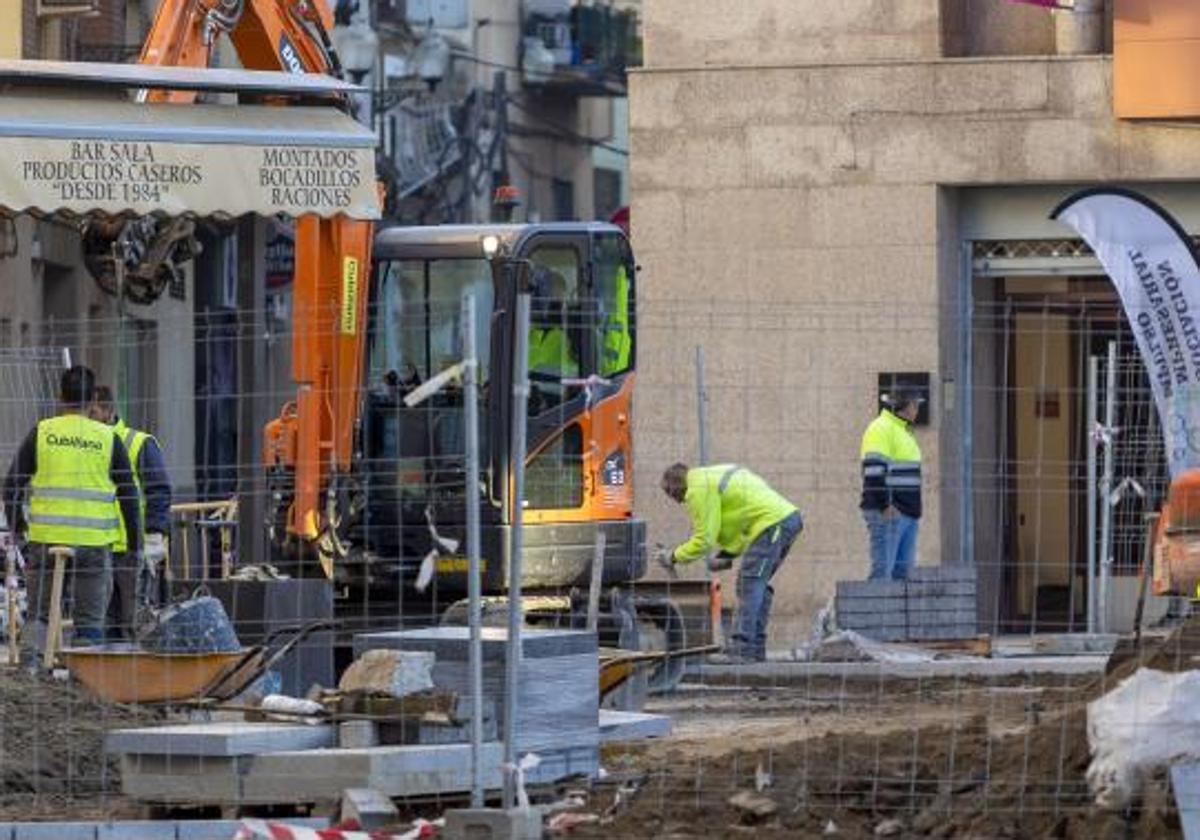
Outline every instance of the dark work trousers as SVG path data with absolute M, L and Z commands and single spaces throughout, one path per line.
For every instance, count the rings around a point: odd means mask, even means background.
M 67 561 L 63 592 L 63 614 L 73 619 L 74 635 L 71 643 L 78 646 L 100 644 L 104 638 L 107 606 L 110 598 L 112 579 L 111 551 L 108 547 L 76 547 L 74 557 Z M 24 638 L 24 645 L 28 651 L 39 656 L 44 647 L 49 614 L 54 562 L 46 544 L 30 543 L 27 550 L 25 576 L 31 616 Z
M 139 555 L 135 552 L 120 552 L 113 554 L 112 565 L 112 591 L 107 608 L 107 621 L 106 638 L 111 641 L 132 641 L 134 636 L 134 622 L 139 569 Z
M 770 581 L 778 570 L 803 526 L 800 512 L 795 512 L 761 533 L 742 556 L 737 585 L 738 606 L 732 645 L 729 652 L 733 655 L 758 661 L 765 660 L 767 629 L 774 591 Z

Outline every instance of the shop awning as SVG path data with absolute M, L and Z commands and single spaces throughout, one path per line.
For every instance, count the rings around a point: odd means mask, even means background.
M 345 215 L 352 218 L 373 219 L 380 217 L 374 166 L 375 135 L 332 105 L 217 105 L 139 104 L 124 96 L 66 93 L 61 88 L 39 89 L 19 87 L 0 90 L 0 206 L 12 212 L 35 210 L 43 212 L 226 215 Z

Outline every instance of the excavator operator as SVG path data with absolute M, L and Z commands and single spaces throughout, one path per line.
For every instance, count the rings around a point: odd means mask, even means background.
M 552 269 L 541 269 L 535 279 L 534 312 L 530 329 L 528 365 L 532 387 L 531 394 L 531 412 L 535 414 L 562 402 L 565 389 L 561 384 L 561 380 L 579 378 L 580 365 L 577 351 L 572 345 L 567 322 L 567 282 L 561 273 Z

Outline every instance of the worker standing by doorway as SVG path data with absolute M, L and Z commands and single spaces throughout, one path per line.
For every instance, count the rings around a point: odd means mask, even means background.
M 691 537 L 663 558 L 671 563 L 682 564 L 705 560 L 717 550 L 725 557 L 741 557 L 737 586 L 738 605 L 732 644 L 724 654 L 710 659 L 716 664 L 739 664 L 766 660 L 766 634 L 774 591 L 770 583 L 803 527 L 802 517 L 797 507 L 769 486 L 766 481 L 746 468 L 729 464 L 692 468 L 677 462 L 664 472 L 661 487 L 669 497 L 686 506 L 693 527 Z
M 106 385 L 96 387 L 91 413 L 94 419 L 111 427 L 125 445 L 133 468 L 134 479 L 138 489 L 143 528 L 143 549 L 140 560 L 137 554 L 126 550 L 122 540 L 113 549 L 113 590 L 108 607 L 108 637 L 115 640 L 132 638 L 137 609 L 142 604 L 158 604 L 161 575 L 169 553 L 170 508 L 172 491 L 161 446 L 153 435 L 141 430 L 130 428 L 118 414 L 112 390 Z
M 921 450 L 910 427 L 919 412 L 922 399 L 917 391 L 901 388 L 890 396 L 889 403 L 865 430 L 860 449 L 863 485 L 860 507 L 867 527 L 870 547 L 870 580 L 906 580 L 914 562 L 919 522 L 922 513 L 921 478 Z
M 111 548 L 123 538 L 130 553 L 140 552 L 140 515 L 137 490 L 125 446 L 112 429 L 87 415 L 94 397 L 95 375 L 89 368 L 74 365 L 61 375 L 58 414 L 39 422 L 19 446 L 4 484 L 5 513 L 16 534 L 24 523 L 28 543 L 26 581 L 34 619 L 24 641 L 27 647 L 42 651 L 49 617 L 52 561 L 48 547 L 62 545 L 75 550 L 68 572 L 68 595 L 73 606 L 74 644 L 87 645 L 103 642 L 106 610 L 111 589 Z

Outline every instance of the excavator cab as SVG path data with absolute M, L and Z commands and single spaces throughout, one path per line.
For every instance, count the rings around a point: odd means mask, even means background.
M 361 431 L 351 473 L 349 512 L 342 525 L 344 542 L 355 547 L 339 565 L 339 577 L 369 585 L 412 581 L 427 555 L 436 554 L 435 600 L 452 603 L 466 591 L 465 558 L 453 544 L 464 545 L 464 493 L 480 493 L 485 592 L 503 592 L 513 510 L 511 437 L 516 297 L 523 288 L 532 294 L 528 348 L 530 378 L 524 504 L 524 586 L 530 590 L 559 590 L 588 585 L 599 532 L 604 532 L 604 583 L 635 581 L 645 573 L 645 525 L 632 514 L 630 413 L 635 359 L 635 269 L 631 250 L 621 229 L 606 224 L 572 224 L 460 226 L 392 228 L 376 234 L 365 353 Z M 409 408 L 404 396 L 462 359 L 462 300 L 474 295 L 480 391 L 479 419 L 480 487 L 466 487 L 463 389 L 454 385 Z

